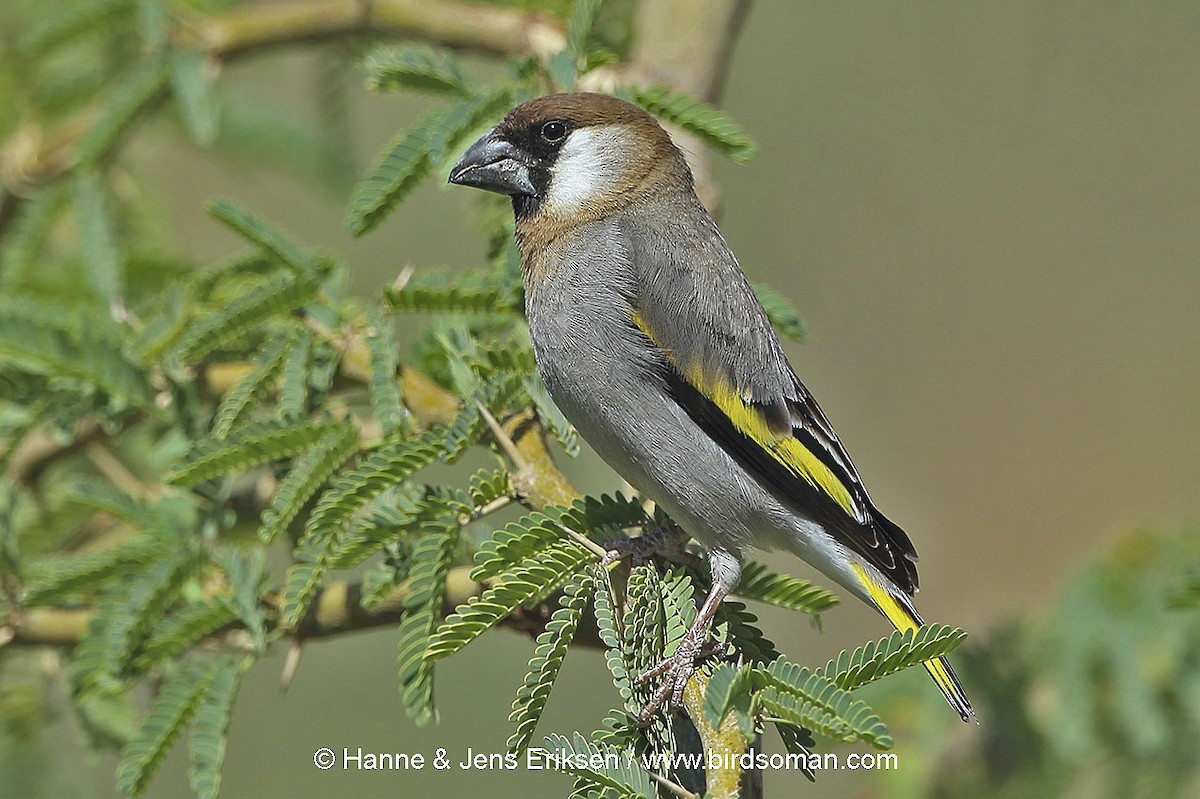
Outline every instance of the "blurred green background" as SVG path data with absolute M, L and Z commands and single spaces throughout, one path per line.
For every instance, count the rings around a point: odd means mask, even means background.
M 927 620 L 963 626 L 981 641 L 1014 617 L 1048 620 L 1069 576 L 1131 530 L 1173 529 L 1199 518 L 1200 374 L 1200 5 L 1164 1 L 1096 4 L 760 3 L 753 6 L 735 50 L 722 105 L 757 138 L 761 151 L 747 167 L 718 162 L 723 231 L 752 279 L 772 283 L 800 308 L 809 326 L 808 344 L 788 346 L 796 371 L 822 402 L 880 506 L 909 531 L 922 557 L 920 606 Z M 514 635 L 488 636 L 439 670 L 440 724 L 418 730 L 405 718 L 396 690 L 394 633 L 386 630 L 307 645 L 297 678 L 285 696 L 277 689 L 282 653 L 259 662 L 240 691 L 225 769 L 224 796 L 372 797 L 491 792 L 544 798 L 567 794 L 568 778 L 524 772 L 321 772 L 311 765 L 317 747 L 424 753 L 503 750 L 510 701 L 533 645 Z M 261 159 L 217 159 L 184 143 L 171 127 L 156 124 L 136 137 L 132 156 L 180 249 L 201 260 L 227 254 L 237 241 L 201 210 L 216 196 L 239 199 L 314 246 L 339 252 L 354 266 L 354 289 L 371 294 L 407 265 L 473 268 L 483 257 L 470 194 L 430 181 L 378 232 L 356 241 L 342 227 L 347 191 L 319 188 Z M 64 704 L 55 723 L 33 742 L 0 747 L 0 797 L 112 797 L 115 757 L 85 755 Z M 281 51 L 238 63 L 222 76 L 223 86 L 304 118 L 313 116 L 314 55 Z M 827 613 L 822 633 L 783 613 L 763 612 L 768 631 L 790 657 L 812 664 L 888 631 L 868 608 L 848 604 Z M 766 795 L 889 796 L 928 763 L 929 733 L 898 732 L 899 780 L 861 772 L 822 773 L 814 787 L 797 774 L 768 773 Z M 545 731 L 590 728 L 611 702 L 611 682 L 598 655 L 584 652 L 569 658 L 543 723 Z M 362 166 L 423 107 L 418 99 L 354 91 L 346 112 L 347 151 Z M 930 694 L 943 743 L 967 749 L 985 730 L 958 724 L 919 674 L 909 674 L 903 691 Z M 612 490 L 620 481 L 588 452 L 567 470 L 584 490 Z M 185 758 L 177 751 L 149 793 L 156 797 L 188 796 Z M 1168 560 L 1149 582 L 1176 582 L 1187 563 Z M 772 555 L 770 564 L 810 577 L 803 563 Z

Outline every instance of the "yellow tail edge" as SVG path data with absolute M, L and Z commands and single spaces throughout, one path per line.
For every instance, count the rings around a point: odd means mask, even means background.
M 907 596 L 895 594 L 868 572 L 866 568 L 858 564 L 851 564 L 854 571 L 875 605 L 897 630 L 903 632 L 920 627 L 924 623 Z M 956 711 L 964 722 L 975 720 L 978 724 L 978 719 L 966 694 L 947 658 L 941 657 L 923 662 L 923 665 L 952 708 Z

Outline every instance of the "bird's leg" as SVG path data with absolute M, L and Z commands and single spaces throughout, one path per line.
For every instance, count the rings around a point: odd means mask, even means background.
M 678 706 L 682 701 L 684 690 L 688 681 L 696 669 L 696 662 L 712 652 L 715 642 L 708 640 L 713 619 L 721 603 L 737 583 L 741 572 L 740 560 L 727 550 L 713 550 L 710 554 L 710 568 L 712 576 L 712 586 L 693 623 L 680 641 L 674 654 L 636 678 L 635 683 L 641 684 L 662 675 L 662 683 L 641 712 L 638 720 L 644 725 L 669 698 L 672 707 Z

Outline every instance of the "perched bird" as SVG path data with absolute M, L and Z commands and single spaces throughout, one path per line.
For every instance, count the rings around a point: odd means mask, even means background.
M 667 133 L 650 114 L 620 99 L 591 92 L 544 96 L 521 104 L 466 151 L 450 173 L 449 182 L 511 196 L 522 262 L 528 322 L 539 370 L 554 401 L 598 454 L 641 493 L 657 502 L 683 530 L 708 548 L 713 587 L 674 656 L 640 678 L 664 677 L 649 713 L 671 696 L 676 704 L 708 640 L 712 619 L 725 596 L 737 585 L 746 549 L 788 549 L 850 592 L 879 610 L 898 630 L 911 630 L 922 623 L 910 597 L 917 591 L 916 552 L 907 535 L 876 508 L 830 423 L 791 367 L 766 314 L 716 224 L 698 200 L 689 167 Z M 975 713 L 947 659 L 925 663 L 939 689 L 965 721 Z

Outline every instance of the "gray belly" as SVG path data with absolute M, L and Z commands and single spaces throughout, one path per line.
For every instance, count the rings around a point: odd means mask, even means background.
M 709 547 L 719 547 L 737 552 L 751 546 L 761 548 L 794 547 L 794 534 L 788 535 L 789 512 L 747 473 L 715 442 L 707 438 L 667 393 L 661 374 L 660 355 L 649 349 L 639 331 L 618 316 L 594 313 L 595 303 L 556 303 L 556 307 L 530 308 L 530 327 L 539 368 L 551 397 L 589 445 L 625 480 L 659 505 L 690 534 Z M 613 295 L 610 301 L 625 303 Z

